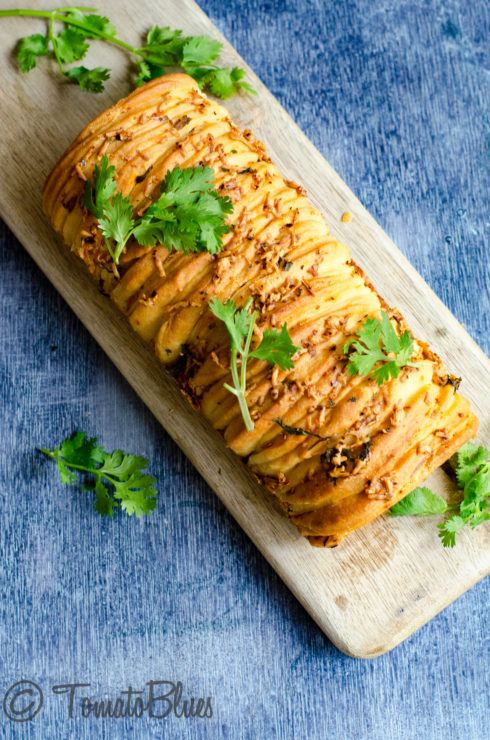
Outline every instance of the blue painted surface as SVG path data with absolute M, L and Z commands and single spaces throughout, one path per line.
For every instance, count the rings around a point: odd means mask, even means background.
M 18 738 L 252 738 L 337 739 L 487 738 L 489 705 L 488 581 L 480 583 L 390 654 L 369 662 L 347 658 L 330 644 L 107 359 L 7 229 L 1 229 L 1 384 L 3 407 L 0 458 L 2 525 L 0 696 L 17 680 L 32 679 L 45 691 L 44 705 L 33 721 L 14 725 L 0 712 L 1 736 Z M 483 234 L 488 213 L 489 88 L 487 83 L 489 14 L 486 2 L 357 0 L 351 2 L 199 0 L 202 7 L 247 60 L 479 344 L 488 351 L 488 248 Z M 158 510 L 140 522 L 120 515 L 108 522 L 95 515 L 86 494 L 62 487 L 52 464 L 35 451 L 38 446 L 55 444 L 78 427 L 98 436 L 108 449 L 118 446 L 146 455 L 162 485 Z M 92 699 L 115 698 L 130 685 L 140 691 L 148 680 L 182 681 L 185 697 L 212 696 L 212 719 L 83 719 L 76 701 L 73 720 L 68 718 L 68 696 L 51 693 L 54 683 L 91 683 L 86 692 Z

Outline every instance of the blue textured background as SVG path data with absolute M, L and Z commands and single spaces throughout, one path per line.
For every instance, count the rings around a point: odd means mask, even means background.
M 337 739 L 487 738 L 489 705 L 488 580 L 476 586 L 393 652 L 368 663 L 341 655 L 317 628 L 89 336 L 5 226 L 1 230 L 1 385 L 3 408 L 0 463 L 2 515 L 0 698 L 11 683 L 29 677 L 45 689 L 45 706 L 32 722 L 14 725 L 1 714 L 0 731 L 4 737 L 49 738 L 252 738 Z M 325 1 L 199 0 L 203 7 L 481 346 L 489 349 L 488 250 L 484 232 L 488 211 L 488 149 L 490 142 L 488 67 L 489 13 L 485 0 L 383 0 Z M 98 435 L 107 448 L 119 446 L 146 455 L 162 485 L 158 510 L 140 522 L 120 515 L 106 522 L 93 513 L 90 500 L 79 490 L 62 488 L 53 465 L 36 453 L 36 446 L 55 444 L 78 427 Z M 91 697 L 115 696 L 130 684 L 140 689 L 149 680 L 182 680 L 185 696 L 211 696 L 215 715 L 209 720 L 67 720 L 67 699 L 50 694 L 52 683 L 91 682 Z

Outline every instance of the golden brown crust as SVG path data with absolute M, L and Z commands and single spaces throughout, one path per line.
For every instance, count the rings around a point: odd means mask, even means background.
M 407 327 L 398 311 L 388 308 L 352 260 L 346 247 L 331 236 L 322 216 L 309 204 L 301 187 L 284 180 L 250 132 L 237 130 L 223 107 L 206 98 L 187 75 L 169 75 L 146 84 L 94 120 L 81 133 L 54 168 L 44 187 L 44 209 L 63 239 L 84 260 L 95 279 L 125 313 L 134 329 L 151 344 L 164 364 L 179 362 L 175 374 L 189 399 L 223 435 L 228 445 L 244 458 L 313 546 L 335 546 L 350 532 L 382 513 L 417 485 L 477 431 L 477 421 L 465 399 L 457 394 L 440 359 L 422 342 L 414 340 L 416 368 L 406 367 L 397 378 L 379 387 L 370 378 L 348 376 L 342 346 L 367 317 L 377 316 L 384 307 L 401 332 Z M 215 170 L 215 186 L 234 201 L 234 211 L 228 222 L 231 228 L 219 255 L 170 253 L 162 244 L 151 250 L 129 242 L 117 270 L 111 261 L 93 216 L 80 205 L 84 184 L 105 153 L 115 169 L 118 186 L 140 215 L 153 200 L 168 169 L 206 164 Z M 283 371 L 257 359 L 248 364 L 247 401 L 256 426 L 252 432 L 245 431 L 236 399 L 222 387 L 229 378 L 229 344 L 224 326 L 206 308 L 211 296 L 243 305 L 250 296 L 258 313 L 257 339 L 266 328 L 278 327 L 286 321 L 294 344 L 301 348 L 292 371 Z M 299 427 L 318 436 L 297 436 L 284 431 L 274 420 L 280 417 L 286 425 Z

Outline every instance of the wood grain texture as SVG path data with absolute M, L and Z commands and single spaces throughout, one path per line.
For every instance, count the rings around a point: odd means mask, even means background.
M 40 210 L 40 190 L 50 167 L 86 122 L 128 91 L 126 57 L 112 49 L 105 62 L 116 71 L 103 96 L 89 96 L 70 86 L 61 85 L 55 71 L 51 80 L 45 74 L 48 64 L 27 76 L 20 76 L 12 63 L 8 68 L 0 94 L 4 135 L 0 148 L 0 160 L 6 177 L 0 203 L 2 216 L 94 336 L 215 491 L 320 626 L 339 648 L 354 656 L 371 657 L 392 648 L 490 570 L 488 526 L 461 535 L 457 550 L 448 552 L 441 548 L 433 522 L 379 519 L 331 552 L 313 550 L 299 535 L 207 424 L 190 410 L 173 383 L 144 345 L 134 336 L 117 311 L 94 289 L 83 267 L 57 243 Z M 349 245 L 353 255 L 386 300 L 400 308 L 417 336 L 427 340 L 442 357 L 450 371 L 465 378 L 461 391 L 471 400 L 481 420 L 480 440 L 489 443 L 488 400 L 488 364 L 483 354 L 330 167 L 262 85 L 251 75 L 259 94 L 256 98 L 238 97 L 227 104 L 236 123 L 252 128 L 284 175 L 305 185 L 312 203 L 322 210 L 333 232 Z M 190 33 L 218 33 L 193 2 L 168 2 L 166 22 Z M 134 28 L 129 3 L 106 3 L 103 8 L 128 40 L 136 42 L 140 28 Z M 0 46 L 8 48 L 10 39 L 25 34 L 25 24 L 13 19 L 0 25 Z M 155 3 L 149 1 L 140 7 L 141 30 L 153 23 Z M 433 489 L 450 491 L 447 477 L 440 471 L 429 480 Z M 223 58 L 226 62 L 244 64 L 227 45 Z M 340 224 L 340 215 L 348 209 L 355 217 L 349 224 Z

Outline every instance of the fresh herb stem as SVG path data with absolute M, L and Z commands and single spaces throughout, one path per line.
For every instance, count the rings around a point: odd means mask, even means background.
M 0 11 L 0 17 L 18 16 L 39 17 L 48 19 L 51 26 L 56 21 L 72 26 L 84 31 L 89 32 L 91 36 L 97 39 L 107 41 L 124 49 L 136 55 L 147 59 L 145 54 L 140 48 L 132 46 L 114 36 L 94 30 L 90 25 L 71 18 L 67 15 L 62 15 L 63 11 L 67 13 L 71 10 L 78 10 L 82 12 L 97 12 L 97 9 L 92 8 L 72 7 L 74 8 L 61 8 L 54 11 L 40 11 L 25 9 Z
M 253 335 L 253 331 L 258 314 L 255 310 L 251 317 L 249 330 L 247 335 L 244 349 L 243 353 L 243 357 L 241 371 L 241 387 L 244 388 L 246 384 L 246 369 L 248 356 L 249 356 L 251 341 Z M 250 298 L 246 305 L 246 309 L 247 311 L 251 303 L 251 299 Z
M 255 322 L 258 314 L 255 310 L 250 319 L 250 324 L 247 335 L 244 348 L 239 350 L 235 349 L 231 349 L 230 360 L 230 369 L 234 386 L 233 387 L 226 383 L 223 386 L 237 397 L 240 409 L 244 422 L 247 431 L 253 431 L 254 425 L 246 400 L 246 369 Z M 238 357 L 239 351 L 242 357 L 240 375 L 238 372 Z M 245 305 L 244 310 L 248 311 L 252 301 L 251 298 Z
M 300 349 L 294 345 L 289 334 L 286 323 L 282 325 L 281 330 L 265 330 L 261 341 L 255 350 L 251 350 L 251 345 L 255 323 L 259 314 L 255 310 L 252 315 L 247 314 L 253 299 L 249 298 L 241 310 L 230 298 L 225 305 L 215 297 L 209 303 L 210 311 L 219 319 L 225 323 L 230 341 L 230 370 L 234 386 L 224 382 L 224 387 L 237 398 L 246 430 L 251 431 L 255 428 L 246 399 L 246 384 L 247 362 L 249 357 L 267 361 L 271 366 L 276 364 L 283 370 L 294 369 L 294 364 L 291 358 Z M 241 356 L 241 368 L 238 372 L 238 356 Z
M 45 448 L 39 448 L 40 451 L 57 462 L 61 460 L 64 463 L 70 468 L 89 474 L 95 475 L 97 479 L 104 477 L 115 486 L 116 479 L 104 472 L 99 472 L 97 468 L 88 467 L 72 462 L 67 462 L 60 454 L 59 450 L 56 449 L 52 451 Z
M 244 421 L 245 427 L 247 431 L 252 431 L 254 426 L 246 400 L 246 383 L 239 379 L 237 364 L 238 354 L 237 350 L 232 350 L 230 358 L 230 369 L 234 386 L 230 386 L 228 383 L 224 383 L 224 387 L 230 392 L 237 397 L 241 413 Z M 242 369 L 246 361 L 242 359 Z
M 60 70 L 63 75 L 64 71 L 61 59 L 59 55 L 58 49 L 58 45 L 56 37 L 54 31 L 54 23 L 55 21 L 52 15 L 49 22 L 49 31 L 48 36 L 51 41 L 53 47 L 53 51 Z

